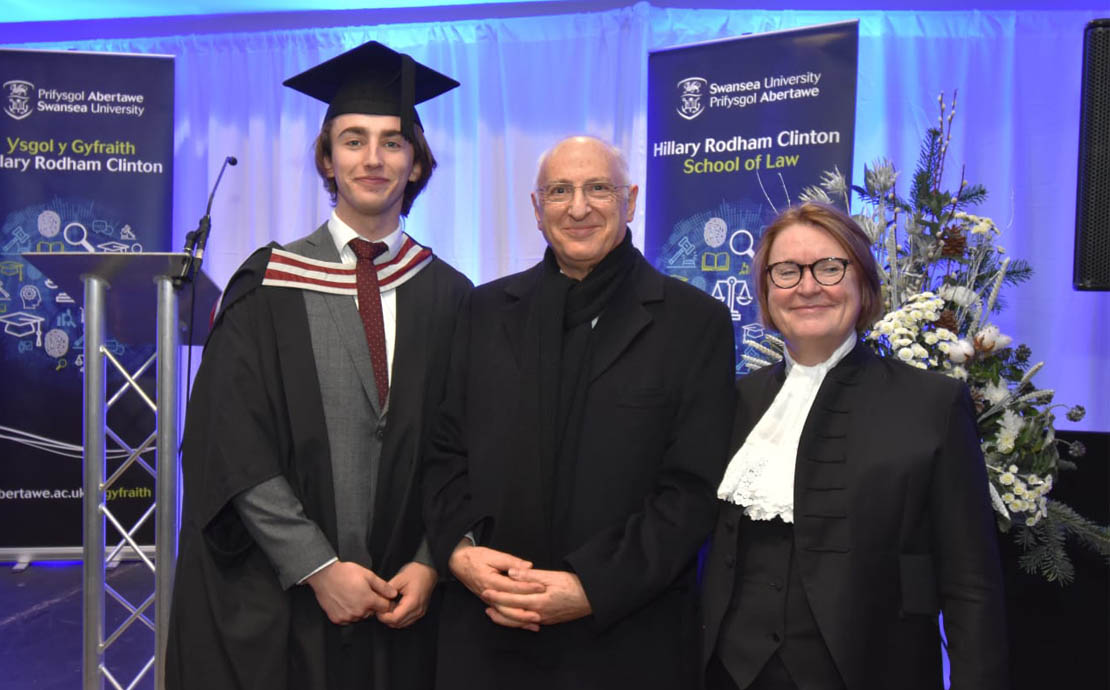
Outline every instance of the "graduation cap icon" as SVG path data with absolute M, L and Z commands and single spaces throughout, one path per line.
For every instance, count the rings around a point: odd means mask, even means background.
M 0 323 L 4 323 L 4 332 L 18 338 L 23 338 L 33 334 L 36 335 L 36 346 L 41 347 L 42 343 L 41 325 L 45 318 L 40 316 L 21 311 L 0 316 Z
M 105 252 L 112 253 L 124 253 L 130 250 L 131 246 L 114 240 L 97 245 L 97 247 Z
M 413 122 L 422 127 L 414 106 L 431 99 L 459 86 L 459 82 L 375 41 L 370 41 L 286 80 L 284 85 L 329 104 L 325 120 L 345 114 L 395 115 L 400 117 L 402 134 L 411 140 Z

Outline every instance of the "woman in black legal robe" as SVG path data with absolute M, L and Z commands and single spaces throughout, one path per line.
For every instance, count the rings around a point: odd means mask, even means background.
M 787 348 L 784 362 L 752 373 L 739 381 L 731 460 L 718 491 L 721 509 L 704 575 L 705 634 L 702 661 L 708 689 L 841 690 L 942 689 L 939 613 L 943 613 L 953 689 L 1002 690 L 1009 687 L 1000 566 L 984 466 L 967 386 L 956 380 L 874 355 L 858 337 L 880 315 L 880 285 L 868 238 L 853 220 L 831 207 L 809 203 L 786 210 L 767 229 L 754 260 L 761 316 L 766 325 L 783 333 Z

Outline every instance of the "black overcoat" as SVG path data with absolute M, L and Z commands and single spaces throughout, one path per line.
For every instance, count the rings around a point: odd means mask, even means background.
M 939 690 L 942 686 L 938 612 L 943 612 L 954 690 L 1009 690 L 1002 578 L 993 516 L 970 396 L 962 382 L 875 355 L 861 342 L 829 372 L 814 401 L 799 442 L 794 485 L 794 535 L 796 564 L 818 627 L 849 690 Z M 735 519 L 721 513 L 706 566 L 704 580 L 705 633 L 703 667 L 716 645 L 722 618 L 733 597 L 737 544 Z M 778 363 L 740 379 L 732 448 L 733 454 L 770 405 L 785 379 L 784 365 Z
M 577 459 L 545 472 L 542 463 L 539 387 L 527 364 L 537 342 L 526 327 L 543 269 L 542 264 L 476 289 L 454 350 L 447 394 L 426 470 L 427 519 L 434 558 L 441 569 L 465 532 L 476 528 L 480 544 L 532 561 L 539 568 L 574 571 L 581 580 L 594 613 L 586 618 L 529 632 L 496 626 L 484 613 L 484 604 L 455 581 L 446 584 L 440 630 L 438 688 L 690 688 L 696 681 L 696 554 L 712 528 L 716 513 L 714 490 L 723 470 L 733 403 L 733 335 L 728 309 L 699 290 L 657 272 L 638 253 L 631 273 L 601 314 L 594 332 Z
M 281 689 L 330 688 L 327 669 L 342 641 L 340 627 L 330 623 L 307 585 L 282 590 L 272 565 L 247 532 L 231 501 L 236 494 L 282 473 L 306 511 L 336 547 L 336 521 L 328 439 L 303 294 L 299 289 L 260 286 L 270 249 L 257 251 L 230 280 L 196 378 L 187 415 L 183 446 L 184 506 L 167 653 L 166 686 L 172 690 Z M 429 426 L 442 395 L 455 322 L 470 289 L 470 281 L 442 261 L 436 259 L 398 289 L 397 335 L 388 425 L 383 444 L 369 548 L 377 574 L 388 580 L 413 556 L 424 534 L 418 489 L 420 465 Z M 374 621 L 363 623 L 375 626 L 375 690 L 409 690 L 430 686 L 436 621 L 432 615 L 408 628 L 394 632 Z

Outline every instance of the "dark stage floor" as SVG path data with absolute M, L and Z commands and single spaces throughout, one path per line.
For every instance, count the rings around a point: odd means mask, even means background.
M 0 690 L 74 690 L 81 687 L 82 629 L 82 569 L 79 563 L 54 564 L 46 562 L 33 564 L 21 572 L 15 572 L 11 563 L 0 564 Z M 108 669 L 125 689 L 153 654 L 155 633 L 141 622 L 133 625 L 108 649 L 105 660 Z M 108 584 L 134 604 L 140 604 L 153 592 L 154 576 L 142 562 L 127 562 L 110 571 L 107 577 Z M 110 634 L 130 614 L 110 596 L 106 596 L 106 634 Z M 154 687 L 153 666 L 134 688 L 148 690 Z M 146 610 L 153 616 L 152 606 Z

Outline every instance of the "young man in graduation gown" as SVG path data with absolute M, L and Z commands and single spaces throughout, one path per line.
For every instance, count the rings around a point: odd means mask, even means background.
M 629 184 L 623 156 L 608 144 L 586 136 L 562 141 L 543 157 L 533 198 L 537 222 L 549 246 L 542 261 L 532 268 L 475 289 L 467 317 L 459 326 L 445 401 L 426 465 L 425 482 L 429 536 L 436 565 L 454 578 L 445 583 L 436 685 L 441 688 L 602 689 L 620 688 L 689 690 L 697 683 L 696 555 L 716 520 L 714 490 L 725 463 L 733 395 L 733 331 L 727 308 L 704 293 L 654 270 L 634 247 L 626 223 L 632 220 L 638 187 Z
M 185 500 L 167 655 L 166 687 L 192 690 L 232 688 L 414 690 L 431 686 L 435 620 L 425 619 L 437 578 L 428 555 L 418 493 L 426 432 L 442 397 L 455 319 L 471 287 L 467 279 L 402 232 L 400 221 L 427 182 L 435 165 L 413 106 L 457 86 L 457 82 L 372 41 L 286 81 L 286 85 L 330 104 L 316 146 L 316 165 L 336 205 L 331 218 L 313 233 L 282 248 L 273 244 L 252 255 L 227 285 L 188 407 L 183 449 Z

